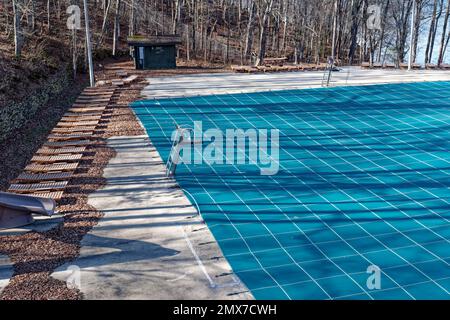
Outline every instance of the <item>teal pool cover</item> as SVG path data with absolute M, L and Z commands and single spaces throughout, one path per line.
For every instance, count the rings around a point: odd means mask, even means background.
M 150 138 L 164 160 L 169 156 L 174 123 L 192 127 L 195 121 L 202 121 L 203 129 L 279 129 L 279 172 L 274 175 L 263 175 L 255 164 L 180 164 L 175 178 L 182 188 L 195 198 L 203 217 L 233 269 L 257 299 L 450 299 L 450 82 L 419 83 L 329 88 L 147 100 L 133 103 L 132 108 L 145 127 Z

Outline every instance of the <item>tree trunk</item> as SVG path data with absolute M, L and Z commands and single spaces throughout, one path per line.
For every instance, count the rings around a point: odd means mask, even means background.
M 441 39 L 440 48 L 438 60 L 438 64 L 439 66 L 443 63 L 445 48 L 446 46 L 445 41 L 446 37 L 447 29 L 448 24 L 450 15 L 450 0 L 448 0 L 447 3 L 447 8 L 445 16 L 444 21 L 443 29 Z
M 437 29 L 442 11 L 443 1 L 445 0 L 435 0 L 433 10 L 431 23 L 428 37 L 427 44 L 425 59 L 425 63 L 427 63 L 431 62 L 433 54 L 436 35 Z
M 120 12 L 121 0 L 116 0 L 116 7 L 114 21 L 113 41 L 113 45 L 112 54 L 114 56 L 116 56 L 117 52 L 117 47 L 119 40 L 119 32 L 120 16 Z
M 262 21 L 260 24 L 260 44 L 258 60 L 256 64 L 259 65 L 263 64 L 266 53 L 267 39 L 267 33 L 269 22 L 269 16 L 272 12 L 273 0 L 268 0 L 268 2 L 266 2 L 266 6 L 263 14 Z
M 254 18 L 256 11 L 256 6 L 253 0 L 251 3 L 248 11 L 249 15 L 249 17 L 247 25 L 246 37 L 244 54 L 246 60 L 249 60 L 251 56 L 252 47 L 253 39 L 253 30 Z
M 432 17 L 430 24 L 429 30 L 425 55 L 425 64 L 429 63 L 429 58 L 430 54 L 431 44 L 432 35 L 435 31 L 436 17 L 438 2 L 438 0 L 434 0 L 434 4 L 433 8 Z
M 380 38 L 379 51 L 377 61 L 381 63 L 381 59 L 383 48 L 385 36 L 385 31 L 387 19 L 388 12 L 390 1 L 388 0 L 384 9 L 383 18 L 382 16 L 381 33 Z
M 351 15 L 352 19 L 351 32 L 351 42 L 349 50 L 349 57 L 348 55 L 349 64 L 352 65 L 354 60 L 354 56 L 356 52 L 357 46 L 358 35 L 359 21 L 358 16 L 361 8 L 361 4 L 362 4 L 361 0 L 354 0 L 352 8 L 352 11 Z
M 74 80 L 76 78 L 77 70 L 77 30 L 74 28 L 72 31 L 72 62 L 73 76 Z
M 18 0 L 12 0 L 14 19 L 14 36 L 15 52 L 15 56 L 19 58 L 21 56 L 23 44 L 23 34 L 20 21 L 20 11 L 18 5 Z
M 413 46 L 413 48 L 411 48 L 412 52 L 412 62 L 415 63 L 417 55 L 417 51 L 419 40 L 420 26 L 422 17 L 423 1 L 421 0 L 417 0 L 419 1 L 413 0 L 416 1 L 416 8 L 414 24 Z
M 186 24 L 186 54 L 186 58 L 188 62 L 190 59 L 190 35 L 189 24 Z

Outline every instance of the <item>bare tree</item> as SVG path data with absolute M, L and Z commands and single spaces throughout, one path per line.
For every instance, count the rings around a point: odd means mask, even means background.
M 12 0 L 13 14 L 14 24 L 13 22 L 14 28 L 14 35 L 15 55 L 16 57 L 20 57 L 22 53 L 23 41 L 23 31 L 22 31 L 20 14 L 21 12 L 19 2 L 21 0 Z
M 113 56 L 116 56 L 117 52 L 117 48 L 120 37 L 120 14 L 121 0 L 116 0 L 116 5 L 114 19 L 113 39 L 113 47 L 112 52 Z
M 259 25 L 260 39 L 259 53 L 258 58 L 256 65 L 259 65 L 263 63 L 266 54 L 267 38 L 269 19 L 269 17 L 272 11 L 274 0 L 263 0 L 259 2 L 258 8 L 260 21 Z
M 450 0 L 447 1 L 447 6 L 446 13 L 444 19 L 443 29 L 442 32 L 440 46 L 438 61 L 438 65 L 440 66 L 443 62 L 445 49 L 446 47 L 446 40 L 447 28 L 449 20 L 450 14 Z M 447 45 L 448 43 L 448 38 L 447 40 Z M 449 35 L 450 37 L 450 32 Z

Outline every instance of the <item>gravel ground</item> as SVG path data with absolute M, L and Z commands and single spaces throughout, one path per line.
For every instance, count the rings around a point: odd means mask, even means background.
M 0 174 L 0 191 L 5 191 L 9 185 L 11 180 L 19 175 L 32 157 L 37 149 L 46 141 L 47 136 L 83 89 L 87 84 L 85 77 L 78 79 L 64 92 L 57 97 L 49 101 L 45 107 L 40 109 L 39 113 L 27 125 L 11 134 L 10 138 L 0 142 L 0 153 L 1 157 Z
M 104 139 L 111 136 L 124 135 L 139 135 L 144 133 L 127 104 L 130 102 L 136 100 L 145 82 L 132 85 L 133 89 L 122 90 L 119 99 L 114 103 L 108 123 L 97 144 L 89 148 L 89 152 L 84 156 L 76 175 L 72 180 L 57 208 L 59 212 L 64 214 L 64 221 L 55 228 L 45 232 L 31 232 L 16 236 L 0 236 L 0 253 L 8 255 L 14 265 L 14 274 L 9 284 L 1 294 L 0 299 L 5 300 L 13 300 L 24 299 L 28 300 L 73 299 L 82 299 L 82 295 L 79 291 L 67 288 L 66 283 L 55 279 L 49 276 L 56 268 L 63 264 L 74 260 L 79 254 L 80 242 L 85 234 L 98 222 L 102 214 L 87 204 L 87 197 L 90 193 L 104 185 L 105 181 L 102 177 L 104 167 L 114 155 L 114 151 L 105 145 Z M 18 161 L 14 159 L 16 153 L 8 153 L 8 163 L 17 163 L 17 167 L 23 168 L 32 155 L 34 151 L 30 151 L 25 160 Z M 42 138 L 20 142 L 30 150 L 36 150 L 46 139 Z M 20 135 L 25 139 L 32 135 L 33 130 L 26 130 Z M 14 176 L 20 173 L 20 170 L 16 170 Z M 5 189 L 8 183 L 3 183 Z

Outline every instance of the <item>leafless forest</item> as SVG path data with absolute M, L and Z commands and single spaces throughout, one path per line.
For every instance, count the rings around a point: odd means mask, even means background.
M 131 35 L 180 34 L 184 42 L 179 51 L 179 57 L 213 62 L 241 64 L 260 63 L 266 57 L 287 57 L 293 62 L 319 62 L 333 54 L 343 64 L 357 64 L 364 61 L 401 63 L 406 60 L 410 51 L 411 30 L 413 38 L 412 56 L 415 61 L 422 64 L 432 61 L 443 63 L 450 39 L 450 0 L 250 0 L 88 0 L 94 51 L 114 55 L 127 52 L 125 39 Z M 75 63 L 83 64 L 85 45 L 83 0 L 0 0 L 1 9 L 0 24 L 1 41 L 9 43 L 18 58 L 26 50 L 33 50 L 34 46 L 27 46 L 27 42 L 34 43 L 36 38 L 52 37 L 60 41 L 70 52 Z M 82 20 L 74 31 L 67 28 L 68 19 L 75 19 L 78 13 Z M 421 40 L 424 47 L 423 61 L 418 61 L 418 44 Z M 79 11 L 67 10 L 70 5 L 78 5 Z M 411 29 L 411 19 L 414 15 L 414 25 Z

